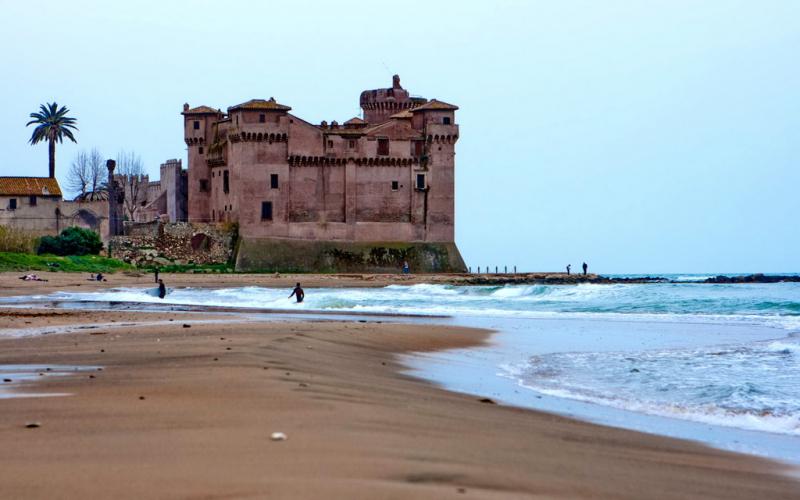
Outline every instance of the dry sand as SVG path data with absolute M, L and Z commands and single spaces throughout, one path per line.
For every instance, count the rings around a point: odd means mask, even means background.
M 447 392 L 403 375 L 394 357 L 396 353 L 478 345 L 487 340 L 488 331 L 378 323 L 349 323 L 324 321 L 204 324 L 208 314 L 38 311 L 0 310 L 0 328 L 30 328 L 48 325 L 165 321 L 159 325 L 93 329 L 75 333 L 0 340 L 0 364 L 102 365 L 103 370 L 67 376 L 45 376 L 23 388 L 26 392 L 71 393 L 64 397 L 0 399 L 0 498 L 582 498 L 681 499 L 692 498 L 763 499 L 800 497 L 800 484 L 789 478 L 785 466 L 765 460 L 716 450 L 692 443 L 584 423 L 544 413 L 484 403 L 479 398 Z M 10 275 L 0 278 L 5 291 L 98 286 L 84 281 L 85 275 L 48 274 L 49 283 L 23 283 Z M 170 283 L 225 286 L 265 280 L 264 275 L 219 277 L 191 276 Z M 116 276 L 101 286 L 147 284 L 153 279 Z M 270 441 L 273 431 L 287 434 L 287 441 Z M 42 423 L 40 428 L 25 428 L 30 421 Z

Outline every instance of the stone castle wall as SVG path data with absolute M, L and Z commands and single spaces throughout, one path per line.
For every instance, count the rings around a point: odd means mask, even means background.
M 168 223 L 154 221 L 146 223 L 125 223 L 125 236 L 114 236 L 109 244 L 112 257 L 139 265 L 198 264 L 222 264 L 232 260 L 237 233 L 236 226 L 230 225 L 191 223 Z

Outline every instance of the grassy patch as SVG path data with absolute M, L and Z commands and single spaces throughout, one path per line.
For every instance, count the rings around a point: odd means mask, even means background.
M 74 256 L 35 255 L 22 253 L 0 252 L 0 271 L 59 271 L 68 272 L 107 273 L 134 269 L 134 267 L 119 260 L 94 255 Z
M 235 271 L 233 267 L 227 264 L 166 264 L 168 265 L 154 266 L 149 266 L 141 267 L 140 270 L 152 272 L 157 268 L 160 273 L 234 273 Z

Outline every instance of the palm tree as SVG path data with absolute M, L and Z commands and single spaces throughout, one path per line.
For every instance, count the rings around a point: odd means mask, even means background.
M 70 129 L 78 130 L 75 124 L 77 119 L 66 116 L 69 111 L 64 105 L 59 109 L 57 103 L 53 102 L 46 105 L 40 105 L 40 112 L 30 114 L 32 120 L 25 125 L 29 126 L 36 123 L 36 126 L 29 142 L 33 145 L 45 140 L 48 140 L 49 152 L 49 178 L 55 178 L 55 142 L 63 142 L 64 136 L 77 143 Z

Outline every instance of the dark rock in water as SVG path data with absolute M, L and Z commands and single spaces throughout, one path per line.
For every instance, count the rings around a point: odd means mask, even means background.
M 765 275 L 762 273 L 753 274 L 744 276 L 727 276 L 721 275 L 706 279 L 703 283 L 724 284 L 749 283 L 770 283 L 793 282 L 800 282 L 800 275 Z
M 479 400 L 481 403 L 492 404 L 496 404 L 492 399 L 488 398 L 483 398 Z
M 640 371 L 639 369 L 635 368 L 634 368 L 629 371 L 632 373 L 639 373 Z

